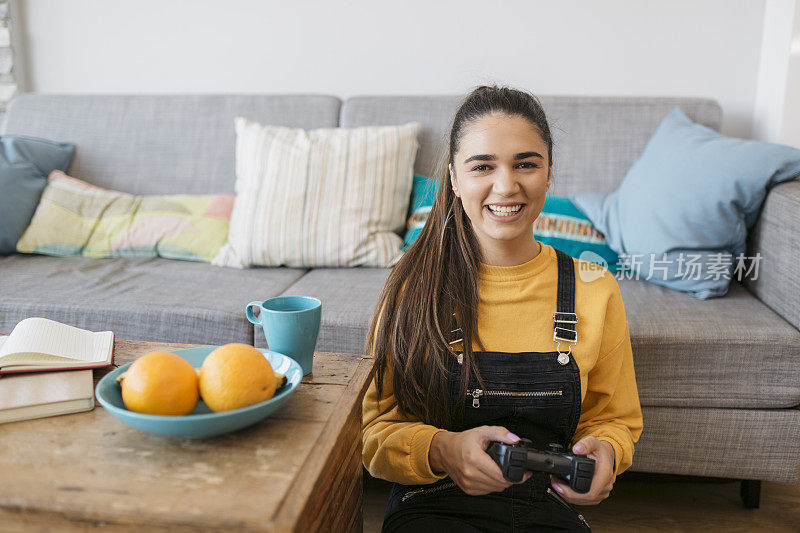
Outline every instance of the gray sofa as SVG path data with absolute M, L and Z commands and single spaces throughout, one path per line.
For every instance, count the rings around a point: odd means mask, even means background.
M 735 281 L 725 297 L 704 301 L 644 281 L 619 280 L 629 321 L 645 427 L 630 470 L 637 471 L 787 482 L 797 481 L 800 438 L 800 183 L 796 180 L 773 188 L 750 239 L 749 254 L 763 254 L 758 280 L 745 286 Z M 234 192 L 234 116 L 241 115 L 259 122 L 305 128 L 397 124 L 413 120 L 423 123 L 415 171 L 429 176 L 436 154 L 458 100 L 456 96 L 368 96 L 340 100 L 334 97 L 309 95 L 24 95 L 11 102 L 4 120 L 3 132 L 77 143 L 77 152 L 69 174 L 100 186 L 140 194 Z M 14 255 L 0 258 L 0 331 L 8 332 L 21 319 L 35 314 L 89 329 L 110 329 L 123 339 L 215 344 L 242 340 L 266 348 L 263 334 L 243 317 L 245 303 L 282 294 L 313 295 L 324 302 L 317 350 L 361 354 L 368 323 L 390 269 L 357 267 L 345 269 L 256 268 L 247 270 L 218 268 L 208 264 L 155 259 L 96 259 Z M 562 195 L 581 190 L 612 192 L 641 151 L 665 114 L 677 104 L 694 120 L 717 130 L 721 119 L 721 107 L 713 100 L 689 98 L 541 97 L 554 131 L 556 171 L 554 194 Z M 758 482 L 743 483 L 750 496 L 757 496 Z

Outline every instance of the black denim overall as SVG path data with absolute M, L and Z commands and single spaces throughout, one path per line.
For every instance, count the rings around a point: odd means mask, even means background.
M 568 451 L 580 416 L 581 398 L 579 368 L 571 353 L 571 346 L 577 342 L 577 317 L 574 313 L 575 274 L 572 258 L 556 249 L 558 261 L 557 309 L 554 315 L 554 338 L 556 350 L 549 352 L 527 352 L 513 353 L 486 351 L 474 351 L 481 375 L 487 388 L 482 391 L 473 375 L 466 396 L 458 398 L 459 361 L 453 356 L 450 363 L 450 392 L 452 400 L 466 402 L 463 421 L 453 431 L 460 431 L 484 425 L 502 426 L 518 436 L 532 440 L 535 448 L 546 451 L 548 443 L 559 443 Z M 584 518 L 550 487 L 549 474 L 535 472 L 526 482 L 512 485 L 503 491 L 480 495 L 469 495 L 462 491 L 449 476 L 432 484 L 413 485 L 393 484 L 385 517 L 382 532 L 407 531 L 418 533 L 474 532 L 583 531 L 591 530 Z M 461 331 L 455 323 L 453 345 L 460 340 Z M 570 345 L 565 353 L 560 342 Z

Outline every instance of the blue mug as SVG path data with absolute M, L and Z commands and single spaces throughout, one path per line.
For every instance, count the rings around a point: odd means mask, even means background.
M 321 300 L 312 297 L 295 295 L 274 297 L 261 302 L 255 301 L 246 305 L 246 316 L 251 323 L 262 326 L 269 349 L 287 356 L 297 361 L 301 368 L 304 376 L 312 372 L 313 364 L 313 358 L 321 320 Z M 252 310 L 257 307 L 261 310 L 259 316 L 255 316 Z

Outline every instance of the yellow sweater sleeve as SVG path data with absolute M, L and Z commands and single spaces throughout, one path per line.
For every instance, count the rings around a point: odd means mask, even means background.
M 362 402 L 362 420 L 363 464 L 372 476 L 401 484 L 429 484 L 446 477 L 446 473 L 437 474 L 432 471 L 429 460 L 429 452 L 432 439 L 436 433 L 444 430 L 412 419 L 400 417 L 393 391 L 390 367 L 384 374 L 384 382 L 379 411 L 377 399 L 377 390 L 374 376 Z
M 586 392 L 582 402 L 581 415 L 572 444 L 589 435 L 610 443 L 615 451 L 615 476 L 626 470 L 632 464 L 634 446 L 642 432 L 643 421 L 634 371 L 632 351 L 627 322 L 621 296 L 617 287 L 608 304 L 602 350 L 592 369 L 588 372 Z

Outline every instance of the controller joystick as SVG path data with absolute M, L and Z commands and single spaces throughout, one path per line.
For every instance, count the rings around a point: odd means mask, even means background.
M 580 493 L 586 493 L 590 488 L 595 466 L 595 460 L 584 455 L 565 452 L 563 445 L 556 443 L 549 443 L 547 451 L 540 451 L 534 448 L 531 440 L 523 438 L 515 445 L 494 441 L 489 445 L 487 452 L 499 466 L 504 476 L 508 481 L 517 482 L 521 481 L 525 471 L 538 471 L 552 474 L 567 481 L 573 490 Z
M 554 453 L 560 453 L 558 454 L 564 453 L 564 448 L 561 444 L 555 443 L 552 443 L 548 444 L 548 451 Z

